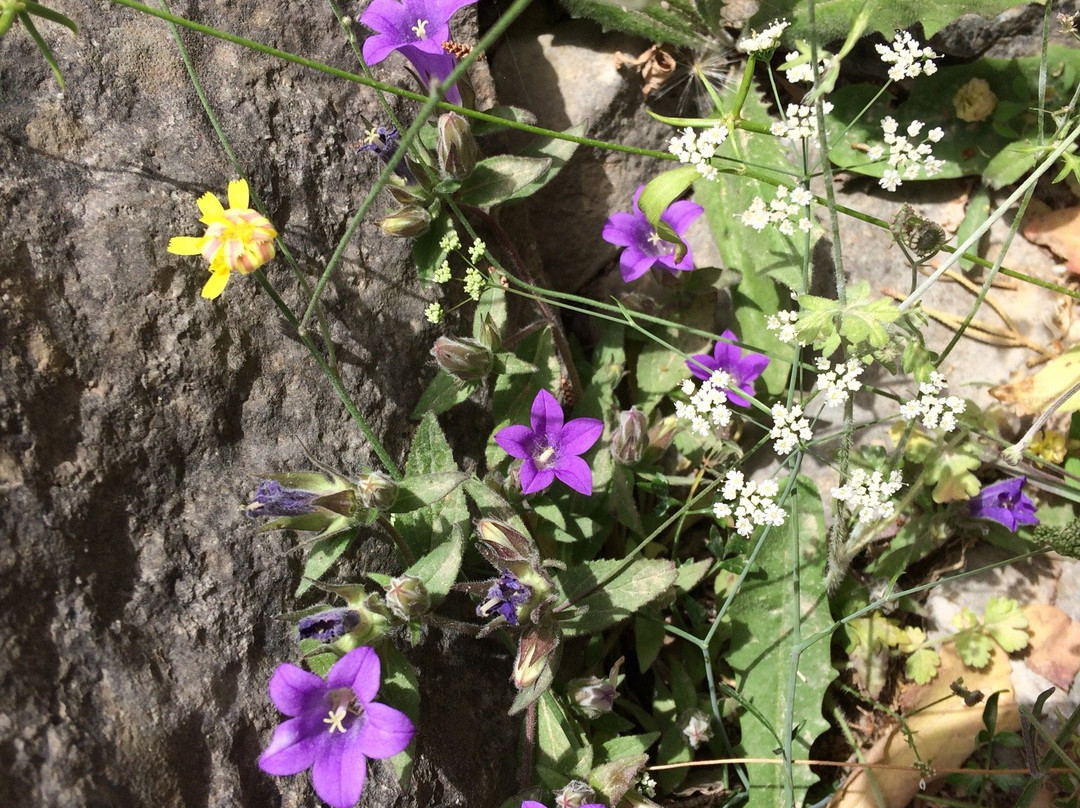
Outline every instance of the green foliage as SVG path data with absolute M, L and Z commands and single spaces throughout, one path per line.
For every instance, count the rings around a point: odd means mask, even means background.
M 713 49 L 725 40 L 726 34 L 717 26 L 714 34 L 697 6 L 689 0 L 673 0 L 661 3 L 657 0 L 632 0 L 626 3 L 612 3 L 601 0 L 561 0 L 574 17 L 587 17 L 600 23 L 605 31 L 615 30 L 633 34 L 651 40 L 700 49 Z M 720 14 L 715 14 L 709 18 L 717 21 Z
M 965 607 L 954 619 L 954 624 L 959 630 L 955 638 L 957 653 L 965 664 L 979 670 L 989 663 L 994 641 L 998 643 L 1006 652 L 1012 653 L 1028 646 L 1028 636 L 1025 630 L 1029 623 L 1014 599 L 995 596 L 988 600 L 984 617 L 981 621 L 973 612 Z
M 67 27 L 73 35 L 77 35 L 78 31 L 76 23 L 63 14 L 30 0 L 5 0 L 0 6 L 0 38 L 6 35 L 15 19 L 19 21 L 33 40 L 52 71 L 61 89 L 64 89 L 64 82 L 56 59 L 48 45 L 37 29 L 33 16 Z
M 562 623 L 563 632 L 568 636 L 591 634 L 609 627 L 625 619 L 638 609 L 659 596 L 675 583 L 679 573 L 671 561 L 638 559 L 629 563 L 615 560 L 599 560 L 587 562 L 560 575 L 557 580 L 565 599 L 578 608 L 576 614 Z
M 931 37 L 946 25 L 964 14 L 978 14 L 985 17 L 992 17 L 1009 8 L 1019 5 L 1015 0 L 817 0 L 814 7 L 817 39 L 822 43 L 843 38 L 859 16 L 869 10 L 870 30 L 883 34 L 886 39 L 891 39 L 895 31 L 921 24 L 926 38 Z M 793 24 L 786 32 L 786 39 L 808 39 L 812 34 L 805 0 L 770 0 L 750 19 L 749 26 L 760 30 L 775 18 L 786 18 Z
M 481 207 L 490 207 L 503 202 L 527 196 L 536 188 L 542 186 L 541 177 L 552 168 L 552 158 L 542 158 L 502 155 L 484 159 L 477 163 L 472 172 L 455 193 L 456 199 L 463 204 Z
M 796 328 L 800 342 L 813 344 L 826 357 L 831 356 L 843 343 L 850 348 L 850 353 L 871 359 L 874 353 L 886 347 L 891 339 L 890 325 L 896 321 L 900 314 L 895 301 L 881 297 L 872 297 L 869 283 L 864 279 L 848 286 L 846 303 L 812 295 L 800 296 L 801 310 Z
M 820 495 L 808 479 L 800 476 L 787 503 L 788 518 L 783 527 L 771 529 L 765 537 L 752 574 L 730 605 L 731 649 L 725 658 L 735 673 L 740 703 L 754 708 L 741 714 L 741 753 L 752 758 L 774 758 L 790 732 L 792 758 L 808 758 L 812 741 L 828 727 L 820 711 L 826 690 L 833 676 L 827 638 L 801 649 L 800 642 L 820 632 L 828 632 L 831 622 L 825 588 L 824 515 Z M 778 808 L 785 805 L 802 805 L 806 790 L 817 779 L 805 765 L 778 766 L 749 764 L 749 808 Z

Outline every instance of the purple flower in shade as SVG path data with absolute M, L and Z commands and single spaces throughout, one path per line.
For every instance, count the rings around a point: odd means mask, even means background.
M 297 516 L 311 513 L 316 509 L 312 502 L 319 496 L 313 492 L 285 487 L 275 480 L 265 480 L 258 485 L 254 495 L 254 502 L 247 506 L 247 511 L 250 516 Z
M 745 394 L 752 397 L 754 393 L 754 382 L 761 374 L 770 361 L 766 355 L 750 352 L 743 352 L 734 342 L 737 336 L 730 330 L 726 330 L 721 334 L 722 339 L 716 343 L 712 354 L 695 354 L 685 362 L 695 377 L 707 381 L 716 370 L 724 371 L 733 377 L 735 385 Z M 733 390 L 726 390 L 728 401 L 737 406 L 749 406 L 751 401 Z
M 565 423 L 562 409 L 555 398 L 546 390 L 541 389 L 535 397 L 531 410 L 531 428 L 523 425 L 508 426 L 497 433 L 494 440 L 510 455 L 523 460 L 520 476 L 523 493 L 528 494 L 545 489 L 556 477 L 577 492 L 587 496 L 592 494 L 592 474 L 588 464 L 579 456 L 590 448 L 603 433 L 603 422 L 593 418 L 578 418 Z
M 1021 490 L 1026 480 L 1026 475 L 1020 477 L 1004 480 L 983 487 L 976 496 L 969 500 L 969 514 L 976 518 L 992 520 L 1004 525 L 1008 530 L 1015 532 L 1020 525 L 1029 525 L 1038 524 L 1039 520 L 1035 516 L 1035 505 Z
M 547 808 L 542 803 L 531 800 L 527 800 L 522 803 L 521 808 Z M 580 806 L 580 808 L 606 808 L 602 804 L 592 803 L 591 803 Z
M 358 20 L 375 33 L 364 41 L 362 53 L 368 65 L 382 62 L 393 50 L 399 50 L 414 66 L 426 82 L 433 78 L 441 81 L 448 77 L 456 63 L 455 58 L 443 50 L 443 43 L 450 41 L 449 20 L 457 10 L 478 0 L 372 0 Z M 461 99 L 456 88 L 451 88 L 446 97 L 453 103 L 460 103 Z
M 517 611 L 520 606 L 528 602 L 533 594 L 532 589 L 518 580 L 518 578 L 508 571 L 504 571 L 499 579 L 493 581 L 486 594 L 485 601 L 477 607 L 477 615 L 485 618 L 489 617 L 494 613 L 501 615 L 509 624 L 514 626 L 518 625 Z
M 349 808 L 359 802 L 365 781 L 367 758 L 390 758 L 407 748 L 414 734 L 413 724 L 404 713 L 373 700 L 380 684 L 380 661 L 374 649 L 361 647 L 348 652 L 332 666 L 325 679 L 289 663 L 280 664 L 270 680 L 269 693 L 276 707 L 290 718 L 276 728 L 269 746 L 259 758 L 259 766 L 267 773 L 280 776 L 296 774 L 311 767 L 314 788 L 319 798 L 334 808 Z
M 620 271 L 625 282 L 634 281 L 659 264 L 674 275 L 679 271 L 689 271 L 693 269 L 693 258 L 689 246 L 681 261 L 675 261 L 676 245 L 662 240 L 637 205 L 644 186 L 639 186 L 633 198 L 633 213 L 615 212 L 607 221 L 602 232 L 603 239 L 612 244 L 625 247 L 620 257 Z M 684 200 L 675 202 L 662 214 L 661 220 L 669 225 L 681 238 L 695 220 L 703 213 L 703 208 L 695 203 Z

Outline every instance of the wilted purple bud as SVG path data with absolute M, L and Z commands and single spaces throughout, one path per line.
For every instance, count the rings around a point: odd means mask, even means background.
M 610 449 L 613 459 L 621 465 L 632 466 L 640 462 L 648 445 L 649 439 L 646 419 L 643 413 L 633 406 L 629 411 L 620 412 L 618 425 L 612 435 Z
M 439 367 L 460 381 L 466 382 L 483 380 L 490 374 L 493 366 L 493 355 L 491 350 L 476 340 L 465 338 L 455 338 L 439 337 L 434 343 L 431 353 Z
M 555 808 L 583 808 L 588 801 L 592 799 L 595 793 L 594 789 L 584 782 L 579 780 L 572 780 L 559 791 L 555 792 Z
M 431 215 L 426 209 L 417 205 L 405 205 L 390 215 L 379 220 L 378 225 L 386 234 L 394 237 L 413 238 L 423 235 L 430 229 Z
M 319 496 L 313 492 L 285 487 L 275 480 L 265 480 L 257 486 L 254 496 L 254 501 L 245 507 L 249 516 L 269 516 L 273 517 L 290 516 L 297 516 L 311 513 L 316 509 L 312 502 Z
M 515 626 L 519 624 L 518 609 L 529 601 L 532 597 L 533 593 L 530 587 L 522 583 L 510 572 L 504 571 L 499 579 L 495 580 L 489 588 L 484 601 L 477 608 L 477 616 L 487 618 L 496 613 L 501 616 L 511 625 Z
M 386 590 L 386 604 L 394 614 L 404 620 L 408 621 L 421 616 L 430 610 L 430 596 L 422 580 L 414 576 L 405 574 L 390 580 Z
M 448 112 L 440 116 L 437 123 L 438 135 L 436 150 L 440 170 L 445 177 L 456 179 L 463 179 L 468 176 L 475 166 L 479 156 L 479 149 L 470 129 L 468 119 L 454 112 Z
M 373 472 L 360 476 L 356 482 L 356 488 L 362 504 L 366 507 L 382 511 L 389 509 L 397 498 L 399 488 L 397 483 L 386 475 L 378 472 Z
M 614 665 L 606 679 L 593 676 L 572 680 L 568 685 L 568 693 L 571 698 L 588 718 L 594 719 L 612 710 L 614 701 L 617 695 L 618 670 L 625 658 L 620 657 Z
M 383 163 L 389 163 L 398 150 L 400 137 L 396 128 L 392 126 L 386 127 L 379 126 L 366 131 L 364 142 L 356 150 L 375 154 Z M 403 157 L 395 166 L 394 171 L 410 184 L 417 182 Z
M 361 618 L 359 612 L 353 609 L 332 609 L 300 618 L 297 625 L 300 639 L 314 639 L 324 643 L 333 642 L 359 625 Z

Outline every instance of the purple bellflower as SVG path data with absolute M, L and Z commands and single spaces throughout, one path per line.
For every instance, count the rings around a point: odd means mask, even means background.
M 380 684 L 380 661 L 374 650 L 367 646 L 353 649 L 333 664 L 325 679 L 289 663 L 280 664 L 270 680 L 269 693 L 276 707 L 289 718 L 277 727 L 270 743 L 259 759 L 259 766 L 267 773 L 280 776 L 294 775 L 311 767 L 314 788 L 319 798 L 334 808 L 350 808 L 359 801 L 364 785 L 368 758 L 389 758 L 404 750 L 414 735 L 413 725 L 405 714 L 391 707 L 373 701 Z
M 1014 533 L 1020 525 L 1032 525 L 1040 523 L 1035 514 L 1035 506 L 1031 499 L 1020 491 L 1026 480 L 1026 475 L 1014 478 L 1000 481 L 983 487 L 978 494 L 969 500 L 969 513 L 975 518 L 993 520 L 1003 525 Z
M 364 41 L 362 52 L 364 59 L 369 65 L 381 62 L 396 49 L 411 62 L 425 83 L 434 79 L 441 81 L 448 77 L 456 64 L 455 58 L 443 50 L 443 43 L 451 41 L 449 20 L 457 10 L 478 0 L 372 0 L 358 20 L 375 33 Z M 447 101 L 461 104 L 460 94 L 454 86 L 447 93 Z
M 694 269 L 692 251 L 688 248 L 681 261 L 675 261 L 676 245 L 662 240 L 637 204 L 644 187 L 640 186 L 633 197 L 633 213 L 615 212 L 607 221 L 602 232 L 602 238 L 613 245 L 625 247 L 620 257 L 620 270 L 624 281 L 629 282 L 637 279 L 659 264 L 674 275 L 681 271 L 689 271 Z M 703 212 L 703 208 L 694 202 L 684 200 L 673 203 L 661 216 L 661 220 L 671 226 L 681 238 L 691 225 Z
M 485 601 L 477 607 L 477 615 L 486 618 L 495 613 L 501 615 L 511 627 L 518 625 L 518 608 L 529 601 L 533 594 L 531 587 L 523 583 L 509 571 L 503 571 L 501 576 L 493 581 L 486 594 Z
M 319 496 L 313 492 L 283 487 L 280 482 L 273 480 L 264 480 L 257 487 L 254 496 L 254 502 L 247 506 L 247 511 L 250 516 L 297 516 L 311 513 L 316 509 L 312 502 Z
M 495 440 L 509 455 L 523 460 L 520 476 L 523 493 L 530 494 L 546 488 L 557 478 L 577 492 L 587 496 L 592 494 L 592 473 L 587 463 L 579 456 L 589 449 L 599 438 L 603 431 L 603 422 L 593 418 L 580 418 L 564 423 L 564 414 L 558 402 L 548 391 L 541 389 L 537 394 L 531 407 L 531 428 L 523 425 L 507 426 L 495 435 Z
M 750 352 L 743 352 L 734 342 L 737 336 L 730 330 L 726 330 L 721 335 L 722 339 L 716 343 L 712 354 L 694 354 L 685 362 L 692 374 L 702 380 L 708 380 L 714 371 L 721 370 L 731 375 L 736 386 L 747 396 L 754 396 L 754 382 L 761 374 L 770 361 L 766 355 Z M 726 390 L 727 399 L 733 404 L 745 407 L 750 405 L 750 401 L 742 395 L 732 390 Z

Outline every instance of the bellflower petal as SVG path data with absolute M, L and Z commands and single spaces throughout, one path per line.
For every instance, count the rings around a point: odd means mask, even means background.
M 624 280 L 628 282 L 637 279 L 653 268 L 660 266 L 675 274 L 680 271 L 688 271 L 694 269 L 692 252 L 689 248 L 681 260 L 675 260 L 676 245 L 662 240 L 639 207 L 638 202 L 644 186 L 640 186 L 633 196 L 633 213 L 618 212 L 611 214 L 602 231 L 602 238 L 609 243 L 625 248 L 620 258 L 620 270 Z M 690 201 L 684 200 L 673 203 L 661 216 L 661 220 L 670 226 L 678 236 L 682 237 L 695 220 L 704 212 L 702 207 Z
M 1021 490 L 1026 481 L 1026 475 L 1001 481 L 983 487 L 976 496 L 969 500 L 969 512 L 973 517 L 995 521 L 1001 524 L 1014 533 L 1020 525 L 1033 525 L 1039 523 L 1032 500 Z
M 410 743 L 414 733 L 412 723 L 403 713 L 386 705 L 372 702 L 365 709 L 366 720 L 358 732 L 358 745 L 363 755 L 369 758 L 378 759 L 389 758 L 403 751 Z
M 530 414 L 531 428 L 520 425 L 507 426 L 495 435 L 496 443 L 513 457 L 521 459 L 520 479 L 523 493 L 528 494 L 543 490 L 557 478 L 576 491 L 588 495 L 592 490 L 591 469 L 579 456 L 590 449 L 603 433 L 603 422 L 592 418 L 582 418 L 565 422 L 562 408 L 548 391 L 541 389 L 534 399 Z
M 497 444 L 512 457 L 523 459 L 530 457 L 532 444 L 534 440 L 534 431 L 525 425 L 513 425 L 500 430 L 495 437 Z
M 591 470 L 587 463 L 580 457 L 566 457 L 554 471 L 556 478 L 584 496 L 590 496 L 592 492 L 592 483 Z
M 375 651 L 369 647 L 360 647 L 336 661 L 328 672 L 326 683 L 332 688 L 350 687 L 364 706 L 373 700 L 379 688 L 381 667 L 379 658 Z
M 770 361 L 766 355 L 750 352 L 744 352 L 732 342 L 737 338 L 730 328 L 721 334 L 722 339 L 716 343 L 712 354 L 694 354 L 686 362 L 693 376 L 703 380 L 708 380 L 714 371 L 721 370 L 731 375 L 737 387 L 747 396 L 754 396 L 754 382 L 761 374 Z M 729 402 L 737 406 L 749 406 L 750 402 L 747 398 L 732 390 L 727 390 L 726 394 Z
M 274 705 L 279 711 L 288 716 L 294 717 L 313 707 L 313 700 L 318 701 L 322 695 L 323 680 L 315 674 L 290 663 L 283 663 L 274 671 L 269 684 L 269 694 Z
M 351 808 L 359 802 L 366 777 L 366 760 L 359 746 L 359 732 L 348 732 L 342 742 L 328 745 L 314 763 L 312 770 L 312 783 L 319 798 L 334 808 Z
M 304 718 L 294 718 L 280 724 L 276 729 L 269 745 L 259 758 L 259 766 L 267 773 L 278 776 L 287 776 L 297 774 L 304 771 L 313 765 L 322 747 L 322 739 L 313 733 L 312 721 Z

